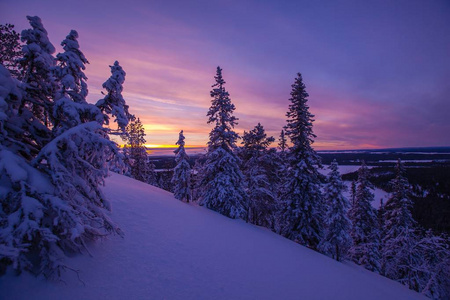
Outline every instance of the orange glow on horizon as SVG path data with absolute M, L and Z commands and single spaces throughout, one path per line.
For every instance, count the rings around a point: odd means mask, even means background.
M 145 144 L 145 147 L 151 149 L 164 149 L 177 148 L 180 146 L 176 145 L 164 144 L 160 145 L 156 144 Z M 207 147 L 204 145 L 185 145 L 185 148 L 202 148 Z

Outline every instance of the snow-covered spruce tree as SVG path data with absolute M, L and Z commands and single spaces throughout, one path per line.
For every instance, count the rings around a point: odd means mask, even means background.
M 13 105 L 10 101 L 10 108 L 17 112 L 10 115 L 7 124 L 9 141 L 15 140 L 14 143 L 7 145 L 8 148 L 12 147 L 28 160 L 36 156 L 40 149 L 51 140 L 51 131 L 49 127 L 54 94 L 57 88 L 55 80 L 52 73 L 52 69 L 55 64 L 55 60 L 52 55 L 55 50 L 53 46 L 48 39 L 46 31 L 38 17 L 28 17 L 32 29 L 22 30 L 22 40 L 25 44 L 22 49 L 22 57 L 18 60 L 21 66 L 20 68 L 22 72 L 21 95 Z
M 145 146 L 146 141 L 144 128 L 139 118 L 137 120 L 129 122 L 126 128 L 126 134 L 122 136 L 126 144 L 124 149 L 125 157 L 129 164 L 130 172 L 130 176 L 135 179 L 146 183 L 150 183 L 151 179 L 155 177 L 154 170 L 154 166 L 148 161 L 148 157 Z
M 364 161 L 363 160 L 361 166 L 358 171 L 358 176 L 355 199 L 349 212 L 349 217 L 352 223 L 351 235 L 353 242 L 349 250 L 349 257 L 356 263 L 363 266 L 367 269 L 376 272 L 380 272 L 380 252 L 379 254 L 380 241 L 377 214 L 371 203 L 374 199 L 374 195 L 371 190 L 372 186 L 369 180 L 369 171 Z
M 191 185 L 192 197 L 192 201 L 199 201 L 202 193 L 202 178 L 203 170 L 206 160 L 206 154 L 202 154 L 198 156 L 198 157 L 195 161 L 194 165 L 191 172 Z
M 22 53 L 21 49 L 20 40 L 20 35 L 14 29 L 14 25 L 10 24 L 6 24 L 4 25 L 0 24 L 0 62 L 4 67 L 8 69 L 12 76 L 16 78 L 20 78 L 20 68 L 19 59 Z
M 127 111 L 129 107 L 126 103 L 122 95 L 123 88 L 123 84 L 125 80 L 126 73 L 119 64 L 116 60 L 113 65 L 114 66 L 110 66 L 112 75 L 110 77 L 107 81 L 103 83 L 102 87 L 106 89 L 107 92 L 104 98 L 99 100 L 96 105 L 105 115 L 105 123 L 109 125 L 109 114 L 116 118 L 114 120 L 118 125 L 118 130 L 116 131 L 110 130 L 110 133 L 119 133 L 124 132 L 129 120 L 134 120 L 134 116 Z
M 51 128 L 55 125 L 49 109 L 53 106 L 54 92 L 63 89 L 50 87 L 39 90 L 39 86 L 51 85 L 57 82 L 49 73 L 51 64 L 46 64 L 46 59 L 51 60 L 51 55 L 43 48 L 50 49 L 46 33 L 38 17 L 29 18 L 34 30 L 23 31 L 22 37 L 27 43 L 24 47 L 24 58 L 21 62 L 28 61 L 25 77 L 24 92 L 17 88 L 17 84 L 5 69 L 0 65 L 0 121 L 1 125 L 0 166 L 0 262 L 2 271 L 8 264 L 18 271 L 26 270 L 49 277 L 58 276 L 62 270 L 67 268 L 62 261 L 65 253 L 86 251 L 86 242 L 109 233 L 121 231 L 109 220 L 106 211 L 111 207 L 99 188 L 108 172 L 108 163 L 118 155 L 117 146 L 108 139 L 107 131 L 98 120 L 84 119 L 81 124 L 65 130 L 51 140 Z M 50 105 L 43 104 L 31 96 L 44 96 Z
M 208 124 L 215 124 L 209 135 L 208 150 L 206 154 L 206 160 L 202 171 L 200 204 L 218 212 L 231 218 L 240 218 L 245 219 L 247 216 L 247 197 L 242 184 L 243 180 L 243 176 L 239 168 L 239 159 L 233 151 L 236 146 L 238 135 L 233 129 L 237 123 L 237 119 L 233 114 L 235 107 L 231 102 L 229 95 L 224 86 L 225 82 L 222 76 L 222 69 L 218 66 L 215 81 L 216 81 L 210 94 L 212 98 L 211 106 L 207 114 L 208 118 Z
M 253 130 L 244 133 L 242 137 L 242 142 L 243 146 L 237 151 L 242 163 L 242 169 L 244 177 L 244 184 L 247 192 L 249 204 L 248 209 L 248 219 L 251 223 L 269 228 L 274 229 L 276 216 L 275 216 L 278 206 L 276 195 L 276 169 L 274 165 L 274 149 L 267 149 L 274 141 L 274 137 L 268 137 L 262 125 L 258 123 Z
M 100 235 L 104 235 L 109 231 L 119 231 L 102 210 L 110 208 L 98 187 L 106 174 L 105 161 L 112 158 L 115 149 L 105 135 L 100 124 L 93 122 L 84 124 L 67 131 L 44 146 L 33 160 L 28 160 L 28 152 L 22 150 L 27 146 L 15 133 L 15 124 L 22 116 L 18 113 L 21 97 L 20 91 L 6 69 L 0 66 L 0 83 L 1 87 L 0 102 L 1 135 L 0 156 L 0 197 L 1 201 L 0 218 L 0 263 L 3 270 L 10 264 L 18 271 L 26 270 L 49 277 L 58 276 L 61 270 L 67 268 L 62 261 L 63 253 L 84 251 L 86 241 Z
M 427 296 L 433 299 L 450 299 L 450 239 L 445 235 L 434 235 L 430 229 L 425 234 L 419 241 L 417 245 L 418 250 L 422 263 L 419 267 L 420 274 L 418 291 Z
M 77 40 L 78 34 L 76 30 L 72 30 L 61 44 L 65 52 L 57 54 L 57 65 L 54 69 L 55 76 L 60 84 L 54 103 L 53 114 L 54 121 L 53 130 L 53 134 L 56 136 L 67 130 L 80 124 L 92 121 L 103 122 L 104 116 L 100 110 L 95 105 L 87 103 L 86 98 L 88 94 L 88 90 L 86 82 L 87 78 L 83 71 L 89 62 L 79 48 L 79 44 Z
M 416 223 L 413 218 L 411 212 L 412 204 L 409 191 L 410 190 L 409 183 L 404 175 L 405 170 L 399 158 L 396 168 L 396 176 L 392 183 L 393 191 L 384 208 L 384 217 L 382 247 L 382 272 L 385 276 L 400 282 L 412 289 L 418 290 L 418 276 L 417 271 L 422 259 L 415 246 L 417 244 Z
M 308 95 L 300 73 L 298 73 L 292 88 L 289 109 L 286 115 L 288 117 L 285 129 L 286 133 L 290 140 L 292 145 L 289 150 L 289 155 L 288 159 L 289 167 L 289 173 L 284 179 L 282 200 L 284 207 L 283 217 L 284 225 L 283 235 L 303 245 L 316 249 L 323 236 L 323 222 L 322 218 L 323 208 L 323 201 L 320 188 L 319 174 L 317 168 L 321 165 L 320 158 L 311 146 L 316 136 L 313 133 L 312 126 L 314 116 L 309 112 L 309 106 L 307 105 Z
M 176 156 L 175 158 L 176 166 L 174 169 L 174 173 L 171 181 L 174 188 L 174 197 L 182 201 L 188 202 L 192 200 L 191 185 L 191 168 L 189 162 L 189 158 L 184 148 L 185 144 L 185 138 L 183 134 L 183 130 L 180 131 L 178 140 L 175 144 L 180 146 L 174 151 Z
M 52 70 L 57 62 L 53 56 L 55 49 L 49 40 L 47 33 L 39 17 L 35 17 L 27 16 L 32 29 L 23 30 L 21 34 L 21 39 L 25 44 L 22 49 L 23 56 L 19 61 L 24 74 L 22 76 L 26 93 L 22 101 L 20 109 L 25 119 L 28 119 L 26 115 L 28 110 L 32 112 L 33 117 L 37 119 L 47 127 L 49 127 L 52 121 L 53 100 L 58 86 Z M 47 142 L 46 137 L 40 140 L 44 143 Z
M 347 216 L 350 205 L 349 201 L 343 194 L 347 187 L 343 182 L 341 178 L 336 160 L 333 161 L 329 168 L 330 172 L 327 178 L 327 183 L 324 188 L 324 200 L 326 204 L 327 210 L 324 218 L 326 227 L 324 239 L 320 246 L 322 252 L 330 256 L 340 262 L 344 258 L 351 243 L 350 231 L 351 227 L 351 223 Z

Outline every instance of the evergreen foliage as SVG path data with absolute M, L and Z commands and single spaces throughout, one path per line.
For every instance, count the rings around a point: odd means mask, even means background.
M 16 78 L 20 78 L 20 68 L 19 59 L 21 55 L 20 34 L 14 30 L 14 25 L 10 24 L 0 24 L 0 63 L 7 69 L 8 69 L 12 76 Z
M 237 119 L 233 114 L 235 107 L 231 102 L 229 95 L 224 86 L 225 82 L 222 76 L 222 69 L 218 66 L 215 81 L 216 81 L 210 94 L 212 98 L 211 106 L 207 114 L 208 118 L 208 124 L 215 124 L 209 135 L 208 150 L 206 157 L 205 164 L 202 171 L 200 204 L 218 212 L 231 218 L 246 218 L 248 206 L 247 201 L 247 197 L 242 184 L 243 180 L 243 176 L 239 168 L 240 162 L 233 150 L 236 146 L 235 144 L 238 138 L 238 134 L 234 131 L 234 127 L 237 123 Z
M 286 115 L 288 119 L 285 129 L 286 133 L 290 140 L 292 145 L 289 149 L 289 155 L 288 159 L 289 167 L 289 173 L 284 180 L 282 200 L 284 206 L 283 219 L 284 225 L 283 234 L 289 238 L 311 248 L 316 249 L 323 236 L 323 222 L 322 218 L 323 208 L 323 201 L 320 186 L 319 175 L 317 169 L 321 164 L 319 157 L 312 147 L 315 136 L 312 130 L 313 116 L 309 111 L 309 106 L 307 105 L 308 95 L 301 75 L 299 72 L 292 87 L 289 109 Z
M 249 201 L 248 214 L 248 219 L 251 223 L 269 228 L 274 229 L 276 216 L 275 213 L 278 209 L 278 205 L 276 195 L 276 187 L 274 184 L 276 181 L 276 169 L 274 157 L 275 149 L 267 149 L 274 141 L 274 137 L 268 137 L 262 125 L 259 122 L 252 131 L 244 132 L 242 139 L 243 146 L 239 149 L 238 154 L 241 159 L 245 185 Z
M 57 54 L 58 65 L 54 69 L 54 73 L 56 78 L 60 84 L 60 86 L 55 97 L 53 112 L 54 125 L 53 128 L 53 134 L 56 136 L 67 130 L 80 124 L 92 121 L 102 123 L 104 117 L 100 110 L 94 105 L 87 103 L 86 98 L 88 94 L 87 84 L 86 82 L 87 78 L 83 71 L 85 68 L 85 64 L 89 63 L 82 52 L 79 50 L 78 35 L 77 31 L 72 30 L 61 44 L 65 52 Z
M 383 244 L 382 261 L 384 275 L 390 278 L 401 282 L 410 287 L 418 286 L 416 282 L 412 282 L 415 276 L 411 274 L 414 270 L 418 263 L 414 253 L 414 247 L 417 242 L 416 231 L 416 223 L 411 215 L 412 202 L 409 197 L 410 189 L 408 181 L 404 175 L 405 170 L 400 160 L 398 160 L 396 170 L 397 174 L 392 183 L 393 191 L 384 208 Z
M 325 216 L 325 226 L 326 224 L 325 236 L 321 248 L 324 253 L 339 261 L 343 260 L 347 251 L 351 244 L 351 239 L 350 235 L 351 223 L 347 216 L 350 205 L 349 200 L 342 194 L 347 188 L 341 178 L 336 160 L 334 160 L 330 166 L 330 173 L 328 174 L 327 183 L 324 188 L 324 198 L 327 208 Z
M 191 186 L 191 169 L 189 163 L 189 158 L 184 148 L 185 144 L 185 138 L 182 130 L 179 134 L 179 139 L 175 144 L 180 146 L 174 151 L 176 155 L 175 161 L 176 165 L 172 179 L 172 183 L 174 187 L 174 197 L 180 200 L 188 202 L 192 200 Z
M 26 85 L 26 91 L 25 104 L 31 104 L 34 115 L 48 127 L 50 121 L 49 119 L 51 114 L 53 101 L 57 88 L 56 80 L 53 74 L 53 69 L 56 63 L 53 53 L 55 52 L 55 48 L 48 38 L 47 33 L 39 17 L 35 16 L 33 17 L 27 16 L 32 29 L 22 30 L 21 39 L 25 44 L 22 49 L 23 57 L 19 60 L 24 72 L 23 80 Z
M 376 272 L 380 272 L 380 255 L 379 251 L 380 245 L 380 236 L 376 211 L 370 203 L 374 201 L 374 196 L 371 190 L 372 186 L 369 180 L 369 171 L 364 161 L 363 160 L 361 166 L 358 171 L 358 178 L 354 203 L 352 205 L 349 215 L 352 225 L 351 235 L 353 243 L 349 251 L 350 258 L 356 263 L 363 266 L 367 269 Z
M 124 99 L 122 95 L 123 88 L 123 84 L 125 80 L 126 73 L 119 64 L 119 62 L 115 60 L 114 65 L 110 66 L 112 75 L 110 77 L 102 86 L 107 92 L 104 98 L 99 100 L 95 105 L 105 114 L 104 118 L 106 125 L 109 125 L 109 115 L 111 115 L 115 118 L 113 122 L 117 122 L 118 126 L 118 132 L 111 131 L 110 133 L 119 133 L 125 131 L 127 125 L 129 120 L 134 120 L 135 118 L 128 110 L 129 106 L 126 104 Z
M 419 241 L 417 245 L 417 251 L 420 256 L 418 257 L 421 264 L 417 269 L 415 269 L 415 265 L 409 266 L 415 270 L 417 270 L 420 276 L 414 278 L 419 282 L 417 290 L 414 285 L 410 287 L 433 299 L 450 299 L 450 239 L 446 236 L 434 235 L 430 229 L 425 234 Z
M 148 157 L 145 145 L 146 142 L 144 128 L 139 118 L 137 120 L 129 122 L 126 128 L 126 135 L 122 136 L 126 143 L 124 150 L 125 156 L 130 168 L 130 176 L 135 179 L 146 183 L 155 184 L 155 178 L 154 165 L 148 161 Z
M 104 117 L 96 107 L 85 102 L 87 92 L 86 79 L 82 71 L 87 61 L 78 49 L 77 34 L 73 30 L 63 43 L 65 52 L 58 55 L 58 67 L 53 56 L 55 49 L 48 39 L 47 32 L 38 17 L 27 17 L 32 28 L 22 32 L 23 56 L 19 60 L 24 71 L 21 82 L 11 76 L 7 69 L 0 65 L 0 248 L 0 270 L 4 271 L 9 264 L 18 272 L 27 271 L 47 277 L 58 277 L 63 270 L 71 269 L 62 262 L 65 254 L 80 252 L 87 252 L 86 243 L 110 233 L 121 233 L 119 229 L 108 217 L 109 203 L 100 188 L 111 164 L 115 164 L 120 167 L 120 157 L 116 144 L 108 139 L 108 130 L 102 127 Z

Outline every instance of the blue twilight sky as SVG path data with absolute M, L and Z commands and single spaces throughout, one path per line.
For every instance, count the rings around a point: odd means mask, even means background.
M 18 31 L 29 27 L 25 15 L 40 16 L 58 52 L 60 43 L 72 28 L 78 30 L 81 49 L 90 62 L 86 70 L 90 92 L 89 100 L 93 102 L 101 98 L 101 85 L 110 75 L 109 66 L 117 59 L 127 73 L 123 94 L 131 109 L 145 124 L 148 144 L 156 145 L 175 144 L 180 130 L 184 128 L 187 145 L 205 145 L 211 127 L 207 123 L 206 113 L 210 103 L 209 93 L 217 65 L 221 66 L 239 121 L 236 131 L 250 130 L 260 121 L 269 133 L 277 138 L 284 125 L 290 90 L 297 72 L 301 72 L 308 91 L 311 112 L 315 114 L 314 131 L 317 136 L 315 149 L 343 149 L 412 146 L 450 146 L 450 0 L 368 1 L 152 1 L 62 1 L 0 0 L 0 23 L 14 23 Z

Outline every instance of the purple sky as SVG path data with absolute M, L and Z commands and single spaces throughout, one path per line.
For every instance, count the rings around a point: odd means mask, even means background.
M 178 138 L 178 131 L 184 129 L 188 145 L 205 145 L 211 128 L 207 123 L 206 113 L 210 103 L 209 93 L 217 65 L 221 66 L 239 121 L 236 131 L 250 130 L 260 121 L 269 133 L 277 138 L 284 125 L 291 85 L 297 72 L 301 72 L 309 94 L 310 109 L 315 116 L 316 149 L 345 149 L 412 146 L 450 146 L 450 4 L 449 0 L 365 1 L 113 1 L 82 0 L 70 1 L 1 0 L 0 5 L 0 23 L 14 23 L 18 31 L 29 27 L 25 15 L 37 15 L 41 18 L 52 42 L 57 47 L 72 28 L 78 30 L 81 48 L 90 62 L 86 69 L 90 93 L 88 98 L 92 103 L 101 98 L 101 84 L 110 76 L 109 65 L 118 60 L 127 73 L 124 96 L 131 109 L 145 123 L 148 144 L 173 144 Z

